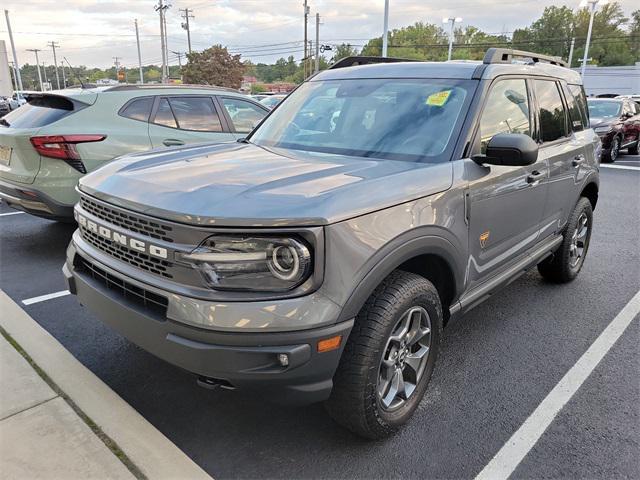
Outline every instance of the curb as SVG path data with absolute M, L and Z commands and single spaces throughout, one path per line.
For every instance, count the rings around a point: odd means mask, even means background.
M 15 341 L 21 346 L 49 378 L 109 437 L 118 445 L 131 461 L 148 479 L 206 479 L 211 480 L 210 476 L 165 436 L 74 357 L 53 337 L 13 301 L 4 291 L 0 290 L 0 324 Z

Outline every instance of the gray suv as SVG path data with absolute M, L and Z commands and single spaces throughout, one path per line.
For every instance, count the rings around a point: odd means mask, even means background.
M 535 266 L 549 282 L 571 282 L 582 268 L 589 244 L 599 186 L 597 152 L 600 140 L 590 127 L 580 76 L 556 58 L 492 48 L 481 62 L 424 63 L 361 57 L 347 58 L 302 84 L 267 116 L 251 134 L 234 144 L 189 146 L 126 156 L 82 178 L 75 214 L 79 226 L 69 247 L 64 271 L 71 292 L 104 322 L 152 354 L 196 374 L 202 387 L 251 390 L 265 398 L 292 404 L 324 401 L 333 419 L 368 439 L 388 435 L 410 418 L 424 394 L 435 365 L 444 326 Z

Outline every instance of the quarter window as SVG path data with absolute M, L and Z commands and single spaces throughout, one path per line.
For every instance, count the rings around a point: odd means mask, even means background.
M 173 128 L 177 128 L 177 124 L 170 106 L 168 101 L 166 98 L 162 98 L 159 103 L 158 109 L 155 116 L 154 123 L 165 126 Z
M 131 101 L 122 111 L 119 115 L 132 119 L 147 122 L 150 114 L 153 103 L 153 97 L 144 97 Z
M 236 132 L 241 133 L 248 133 L 266 116 L 267 112 L 262 108 L 250 102 L 240 99 L 235 98 L 223 97 L 222 102 L 230 117 Z
M 171 97 L 170 102 L 172 110 L 178 123 L 178 128 L 186 130 L 217 132 L 222 132 L 222 127 L 221 122 L 211 97 Z
M 541 140 L 544 142 L 551 142 L 559 139 L 567 135 L 567 116 L 556 81 L 540 80 L 535 80 L 535 89 L 540 111 L 539 112 L 540 118 Z
M 496 83 L 489 94 L 480 122 L 481 148 L 482 153 L 486 153 L 486 148 L 488 143 L 494 135 L 502 133 L 517 133 L 531 136 L 530 112 L 528 96 L 526 83 L 524 79 L 515 79 L 511 80 L 503 80 Z
M 583 88 L 579 85 L 568 85 L 569 90 L 575 99 L 578 105 L 582 119 L 582 123 L 584 128 L 588 128 L 589 124 L 588 109 L 586 96 Z
M 567 87 L 563 86 L 566 102 L 567 100 L 570 122 L 571 130 L 575 132 L 582 131 L 585 127 L 584 120 L 576 99 Z

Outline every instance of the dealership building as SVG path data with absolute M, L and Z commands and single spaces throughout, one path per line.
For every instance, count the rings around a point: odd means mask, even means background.
M 594 96 L 608 94 L 627 95 L 634 94 L 640 94 L 640 62 L 636 62 L 634 66 L 613 66 L 607 67 L 587 66 L 583 80 L 586 93 L 590 96 Z

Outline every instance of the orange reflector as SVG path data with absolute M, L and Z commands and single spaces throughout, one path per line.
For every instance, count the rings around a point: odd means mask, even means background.
M 318 341 L 317 347 L 317 351 L 320 353 L 330 351 L 336 349 L 340 347 L 342 336 L 340 335 Z

